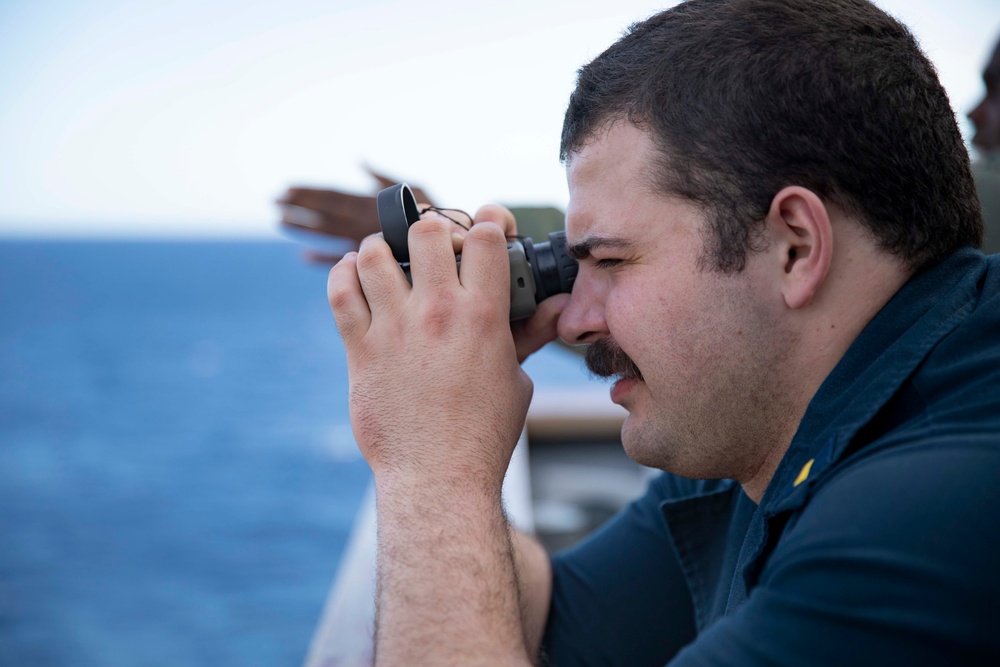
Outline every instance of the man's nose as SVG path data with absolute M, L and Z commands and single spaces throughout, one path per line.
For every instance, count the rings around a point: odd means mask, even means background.
M 570 298 L 558 321 L 557 333 L 564 342 L 571 345 L 589 344 L 608 335 L 604 306 L 604 295 L 601 287 L 579 275 L 571 293 Z

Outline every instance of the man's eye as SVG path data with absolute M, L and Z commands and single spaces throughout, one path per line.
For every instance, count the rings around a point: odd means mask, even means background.
M 622 263 L 622 259 L 610 258 L 606 258 L 595 261 L 595 267 L 601 269 L 607 269 L 615 267 Z

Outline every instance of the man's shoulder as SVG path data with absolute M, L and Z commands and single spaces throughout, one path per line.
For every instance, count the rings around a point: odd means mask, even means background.
M 917 437 L 892 437 L 883 442 L 873 443 L 870 448 L 849 456 L 816 483 L 808 503 L 803 506 L 813 512 L 833 512 L 856 519 L 874 509 L 879 509 L 883 515 L 890 514 L 889 505 L 908 506 L 906 512 L 921 511 L 925 520 L 931 520 L 933 515 L 966 502 L 987 502 L 997 504 L 1000 511 L 1000 487 L 995 486 L 995 480 L 1000 479 L 1000 431 L 977 429 L 963 433 L 926 429 Z
M 892 396 L 819 473 L 806 479 L 769 566 L 783 567 L 801 557 L 848 557 L 858 564 L 870 559 L 881 560 L 879 567 L 898 567 L 905 571 L 919 561 L 924 572 L 935 570 L 940 582 L 960 571 L 985 575 L 1000 554 L 1000 533 L 989 527 L 1000 508 L 1000 397 L 1000 257 L 996 257 L 977 287 L 977 297 L 969 298 L 951 315 L 961 322 L 940 338 L 908 378 L 899 383 Z
M 1000 491 L 995 482 L 1000 474 L 1000 437 L 993 435 L 927 438 L 849 458 L 812 483 L 810 499 L 789 516 L 781 531 L 769 533 L 774 546 L 746 603 L 708 629 L 678 664 L 725 664 L 728 655 L 763 656 L 746 664 L 994 664 L 1000 649 L 995 628 L 1000 581 L 995 572 L 1000 552 L 1000 531 L 995 530 L 995 518 L 1000 510 Z
M 935 433 L 959 435 L 966 433 L 1000 433 L 1000 255 L 987 258 L 987 270 L 977 286 L 977 298 L 968 304 L 968 313 L 961 313 L 963 321 L 939 341 L 910 380 L 914 391 L 927 406 L 927 428 Z
M 959 313 L 963 321 L 940 339 L 910 376 L 900 384 L 891 397 L 853 439 L 823 477 L 815 481 L 809 504 L 812 512 L 823 507 L 821 498 L 836 497 L 836 501 L 824 511 L 836 510 L 846 516 L 881 503 L 906 506 L 933 514 L 971 500 L 1000 503 L 1000 492 L 992 489 L 1000 469 L 1000 269 L 1000 256 L 989 258 L 990 267 L 978 288 L 978 298 L 968 302 L 968 308 Z M 880 508 L 885 516 L 901 516 L 892 507 Z M 978 487 L 977 495 L 968 498 L 966 490 Z
M 1000 512 L 1000 433 L 930 436 L 846 460 L 814 488 L 810 499 L 790 521 L 768 565 L 772 579 L 762 578 L 763 585 L 781 584 L 785 577 L 798 581 L 801 571 L 838 572 L 840 584 L 857 590 L 827 591 L 821 581 L 813 581 L 818 596 L 859 600 L 877 591 L 885 608 L 901 611 L 914 604 L 930 617 L 974 620 L 977 614 L 991 613 L 993 602 L 1000 593 L 1000 578 L 995 577 L 995 565 L 1000 555 L 1000 532 L 995 529 L 995 518 Z

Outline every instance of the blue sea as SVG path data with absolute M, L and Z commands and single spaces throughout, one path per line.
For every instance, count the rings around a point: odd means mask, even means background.
M 0 666 L 278 666 L 302 663 L 370 473 L 357 452 L 348 421 L 345 359 L 325 297 L 326 269 L 301 262 L 298 246 L 283 242 L 106 242 L 0 241 Z M 578 359 L 557 349 L 541 351 L 527 365 L 538 386 L 578 384 L 584 376 Z

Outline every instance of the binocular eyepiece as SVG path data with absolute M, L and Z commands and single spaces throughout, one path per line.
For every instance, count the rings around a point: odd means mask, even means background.
M 535 244 L 529 237 L 507 242 L 510 268 L 511 321 L 527 318 L 533 315 L 539 302 L 556 294 L 570 292 L 576 277 L 578 268 L 577 262 L 567 254 L 565 232 L 550 232 L 548 241 Z M 382 190 L 377 194 L 377 205 L 380 224 L 384 237 L 397 261 L 403 269 L 408 281 L 412 282 L 409 269 L 408 228 L 419 219 L 420 213 L 412 191 L 404 182 Z M 460 263 L 461 256 L 457 255 L 456 262 Z

